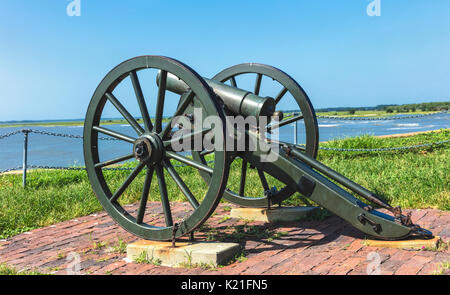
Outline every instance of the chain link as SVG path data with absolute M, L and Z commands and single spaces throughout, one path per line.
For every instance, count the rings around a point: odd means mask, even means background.
M 22 130 L 16 130 L 16 131 L 8 133 L 1 135 L 0 134 L 0 139 L 3 139 L 14 135 L 20 133 L 22 133 Z
M 1 170 L 0 173 L 0 174 L 3 173 L 14 171 L 20 170 L 24 168 L 21 166 L 16 166 L 18 167 L 10 168 L 9 168 L 5 170 Z
M 86 170 L 86 167 L 71 167 L 55 166 L 35 165 L 27 165 L 27 168 L 38 169 L 57 170 Z M 112 170 L 116 171 L 123 170 L 132 170 L 136 167 L 113 167 L 109 168 L 102 168 L 102 170 Z
M 77 139 L 83 139 L 83 136 L 79 135 L 66 134 L 62 133 L 56 133 L 47 131 L 28 129 L 23 129 L 19 130 L 2 135 L 0 135 L 0 139 L 2 139 L 21 133 L 33 133 L 38 134 L 51 136 L 68 138 Z M 120 140 L 115 138 L 109 137 L 99 137 L 100 140 Z
M 44 135 L 59 137 L 71 138 L 78 139 L 83 139 L 83 136 L 77 135 L 65 134 L 61 133 L 57 133 L 45 131 L 37 130 L 31 130 L 30 128 L 29 132 L 32 133 L 34 133 Z M 117 140 L 119 139 L 108 137 L 99 137 L 100 140 Z
M 337 148 L 323 147 L 319 147 L 320 150 L 336 151 L 349 152 L 377 152 L 388 151 L 405 150 L 432 146 L 441 145 L 450 142 L 450 140 L 443 140 L 445 141 L 440 141 L 432 143 L 428 143 L 424 144 L 407 146 L 399 147 L 376 148 L 372 149 L 357 149 Z M 301 146 L 303 147 L 306 145 L 302 144 L 297 144 L 297 146 Z
M 56 170 L 75 170 L 77 171 L 86 170 L 86 167 L 71 167 L 57 166 L 37 165 L 27 165 L 27 169 L 35 169 Z M 112 167 L 110 168 L 102 168 L 102 170 L 112 170 L 114 171 L 125 170 L 129 171 L 134 169 L 134 167 Z M 23 166 L 19 166 L 14 168 L 9 168 L 5 170 L 0 170 L 0 174 L 3 173 L 20 170 L 24 169 L 23 168 Z
M 83 136 L 77 135 L 65 134 L 61 133 L 57 133 L 45 131 L 37 130 L 30 130 L 30 133 L 34 133 L 44 135 L 59 137 L 72 138 L 79 139 L 83 139 Z
M 340 120 L 351 120 L 370 121 L 374 121 L 395 120 L 399 120 L 406 119 L 417 118 L 436 115 L 441 114 L 445 114 L 449 112 L 450 111 L 442 111 L 440 112 L 432 113 L 415 115 L 403 116 L 395 117 L 397 116 L 389 117 L 378 117 L 374 118 L 370 117 L 346 117 L 326 116 L 322 116 L 318 115 L 317 118 L 325 119 Z

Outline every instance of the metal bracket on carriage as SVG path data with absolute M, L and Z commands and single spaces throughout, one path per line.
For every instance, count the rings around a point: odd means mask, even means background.
M 394 207 L 382 201 L 376 196 L 372 193 L 371 198 L 367 198 L 367 196 L 362 196 L 366 199 L 376 204 L 392 213 L 394 216 L 394 221 L 397 223 L 411 228 L 413 233 L 419 237 L 428 239 L 433 236 L 429 231 L 424 229 L 418 225 L 413 223 L 411 217 L 411 212 L 409 212 L 405 215 L 403 215 L 402 210 L 400 206 Z M 374 209 L 371 205 L 366 205 L 362 208 L 369 212 Z M 358 220 L 362 223 L 361 216 L 358 216 Z M 371 224 L 376 232 L 376 225 Z M 365 216 L 362 219 L 369 220 Z
M 175 248 L 176 246 L 176 239 L 175 237 L 177 229 L 178 231 L 179 225 L 180 224 L 176 223 L 173 225 L 172 232 L 172 247 Z
M 369 223 L 372 227 L 375 232 L 379 234 L 382 230 L 382 228 L 380 224 L 374 222 L 365 216 L 365 214 L 361 214 L 357 217 L 360 223 L 364 225 L 367 223 Z
M 428 230 L 424 229 L 418 225 L 413 223 L 411 217 L 411 212 L 409 212 L 405 215 L 403 215 L 402 210 L 400 206 L 394 207 L 390 206 L 390 205 L 383 202 L 373 195 L 371 196 L 374 197 L 368 200 L 373 202 L 377 204 L 381 207 L 386 209 L 394 215 L 394 221 L 397 223 L 411 228 L 412 232 L 419 237 L 429 239 L 427 238 L 432 238 L 433 235 Z M 363 209 L 369 212 L 374 209 L 371 205 L 366 205 Z M 361 219 L 368 220 L 365 216 L 358 216 L 358 221 L 363 222 Z M 375 227 L 376 225 L 371 224 Z M 375 232 L 376 228 L 374 227 Z
M 403 225 L 409 226 L 413 225 L 411 218 L 411 212 L 407 213 L 406 216 L 402 214 L 402 211 L 400 206 L 398 206 L 393 208 L 392 208 L 391 212 L 394 214 L 395 220 Z
M 274 195 L 278 193 L 278 191 L 276 187 L 274 186 L 269 190 L 265 190 L 264 193 L 264 197 L 266 197 L 267 201 L 267 206 L 269 211 L 271 208 L 271 200 Z

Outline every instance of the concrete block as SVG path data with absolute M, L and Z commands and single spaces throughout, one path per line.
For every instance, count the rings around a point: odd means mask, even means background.
M 266 222 L 266 223 L 281 222 L 297 221 L 302 220 L 306 218 L 316 210 L 319 207 L 305 206 L 303 207 L 275 207 L 271 209 L 263 208 L 238 208 L 232 209 L 230 213 L 230 217 L 235 218 Z
M 160 264 L 164 266 L 178 267 L 186 264 L 191 265 L 200 264 L 217 265 L 226 263 L 240 253 L 240 245 L 236 243 L 202 242 L 177 242 L 174 249 L 171 242 L 165 242 L 141 240 L 127 245 L 127 258 L 130 260 L 135 260 L 145 252 L 147 260 L 151 262 Z
M 397 241 L 375 240 L 367 240 L 363 241 L 364 245 L 373 247 L 388 248 L 414 249 L 434 248 L 438 246 L 441 240 L 437 235 L 435 238 L 429 239 L 423 240 L 425 239 L 403 240 Z

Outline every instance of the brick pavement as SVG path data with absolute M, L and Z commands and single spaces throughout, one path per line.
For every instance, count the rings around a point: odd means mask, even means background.
M 436 272 L 450 273 L 448 269 L 442 271 L 442 263 L 450 262 L 450 252 L 448 248 L 435 249 L 411 250 L 369 247 L 364 245 L 365 236 L 338 217 L 333 216 L 321 221 L 312 221 L 292 222 L 273 225 L 256 222 L 247 222 L 234 219 L 223 219 L 228 213 L 229 204 L 220 204 L 216 212 L 195 235 L 197 240 L 219 240 L 239 242 L 243 246 L 245 258 L 214 269 L 204 269 L 199 267 L 181 268 L 172 268 L 148 264 L 141 264 L 125 260 L 126 254 L 113 247 L 118 245 L 120 239 L 128 244 L 139 239 L 128 233 L 114 223 L 110 217 L 104 212 L 67 221 L 21 234 L 0 242 L 0 263 L 5 263 L 18 269 L 31 269 L 46 273 L 67 274 L 67 267 L 73 265 L 74 259 L 69 254 L 75 252 L 80 256 L 81 274 L 287 274 L 348 274 L 352 275 L 367 274 L 367 270 L 374 261 L 367 258 L 378 259 L 381 274 L 432 274 Z M 425 209 L 412 211 L 413 221 L 425 226 L 441 237 L 446 244 L 450 241 L 450 213 L 433 209 Z M 161 208 L 155 203 L 150 203 L 147 211 L 146 220 L 156 221 L 161 219 Z M 172 203 L 175 218 L 180 218 L 182 213 L 189 208 L 187 203 Z M 137 209 L 137 205 L 131 205 L 126 208 L 132 212 Z

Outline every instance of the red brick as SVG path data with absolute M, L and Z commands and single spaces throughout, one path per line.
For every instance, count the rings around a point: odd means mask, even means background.
M 401 266 L 399 267 L 395 273 L 395 274 L 402 275 L 414 275 L 418 273 L 423 267 L 426 263 L 430 262 L 433 259 L 430 257 L 426 257 L 417 255 L 413 257 L 408 261 Z
M 249 224 L 277 231 L 285 231 L 290 234 L 272 241 L 249 239 L 243 241 L 248 259 L 242 263 L 236 262 L 217 270 L 204 270 L 200 268 L 185 269 L 123 262 L 124 254 L 107 253 L 106 248 L 96 250 L 92 249 L 93 241 L 116 244 L 118 235 L 127 243 L 139 239 L 116 225 L 105 212 L 95 214 L 63 222 L 55 225 L 34 230 L 29 234 L 22 234 L 0 243 L 0 262 L 8 262 L 19 269 L 36 267 L 43 272 L 49 272 L 51 268 L 57 266 L 61 268 L 56 274 L 65 274 L 66 259 L 57 259 L 58 253 L 64 253 L 65 258 L 70 251 L 83 252 L 81 256 L 82 273 L 94 273 L 103 274 L 109 270 L 114 274 L 279 274 L 365 274 L 368 263 L 367 256 L 372 251 L 380 254 L 382 274 L 403 274 L 410 273 L 429 274 L 437 270 L 441 262 L 450 260 L 450 251 L 437 252 L 425 251 L 407 251 L 398 249 L 366 247 L 361 243 L 363 235 L 338 217 L 331 217 L 323 221 L 308 221 L 284 224 L 279 227 L 255 222 Z M 418 220 L 445 235 L 450 219 L 450 213 L 437 210 L 427 209 L 413 212 L 414 223 Z M 216 215 L 208 220 L 209 227 L 223 233 L 233 231 L 226 227 L 244 223 L 238 220 L 228 220 L 226 224 L 217 224 L 220 216 Z M 161 211 L 160 203 L 150 203 L 145 221 L 161 221 L 161 215 L 152 216 Z M 177 219 L 189 205 L 185 203 L 172 203 L 174 215 Z M 197 240 L 205 239 L 207 230 L 197 230 L 196 235 Z M 228 213 L 222 209 L 226 204 L 220 204 L 217 212 L 223 215 Z M 136 212 L 137 204 L 125 207 L 130 212 Z M 101 260 L 107 258 L 106 262 Z
M 347 274 L 355 268 L 356 266 L 364 261 L 363 259 L 359 258 L 352 257 L 345 260 L 336 267 L 330 270 L 329 274 L 338 275 L 343 275 Z

